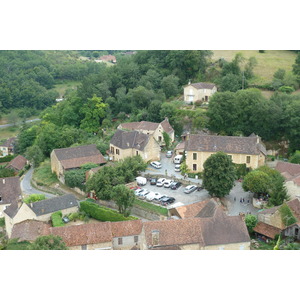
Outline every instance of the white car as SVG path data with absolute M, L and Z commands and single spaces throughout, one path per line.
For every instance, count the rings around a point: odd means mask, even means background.
M 181 165 L 180 164 L 176 164 L 175 167 L 175 172 L 180 172 L 180 167 Z
M 136 196 L 137 196 L 145 190 L 143 189 L 139 189 L 141 188 L 138 189 L 137 188 L 134 192 Z
M 164 178 L 159 178 L 156 183 L 156 186 L 160 187 L 163 186 L 166 179 Z
M 146 196 L 146 195 L 150 193 L 151 192 L 146 189 L 142 189 L 144 190 L 137 195 L 142 198 Z
M 161 163 L 157 161 L 154 161 L 150 163 L 150 165 L 157 169 L 158 169 L 162 167 Z
M 164 186 L 165 188 L 169 188 L 171 184 L 171 183 L 174 181 L 169 179 L 164 181 Z
M 196 190 L 197 190 L 197 186 L 193 185 L 191 185 L 187 186 L 184 190 L 184 193 L 188 194 Z
M 151 192 L 149 193 L 145 196 L 146 201 L 147 200 L 148 201 L 152 201 L 154 198 L 156 193 L 152 192 Z

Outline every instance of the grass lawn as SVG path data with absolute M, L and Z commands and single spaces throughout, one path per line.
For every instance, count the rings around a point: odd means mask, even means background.
M 258 50 L 213 50 L 214 54 L 213 53 L 212 60 L 214 61 L 220 58 L 224 58 L 224 59 L 229 61 L 233 59 L 237 52 L 241 52 L 245 58 L 255 57 L 257 61 L 257 65 L 254 69 L 255 79 L 251 80 L 251 84 L 262 84 L 267 83 L 271 81 L 276 70 L 280 68 L 286 70 L 286 72 L 291 71 L 296 58 L 297 54 L 291 51 L 285 50 L 268 50 L 264 53 L 259 53 Z
M 57 84 L 54 86 L 54 90 L 55 90 L 59 93 L 60 97 L 64 96 L 67 89 L 69 89 L 76 90 L 78 85 L 80 84 L 80 81 L 66 81 L 63 83 Z
M 159 206 L 136 199 L 134 202 L 134 206 L 137 206 L 154 213 L 157 213 L 166 216 L 168 216 L 168 209 L 164 207 Z
M 12 127 L 2 128 L 0 130 L 0 141 L 3 140 L 5 140 L 11 137 L 14 137 L 18 135 L 20 130 L 19 131 L 19 127 L 15 126 L 16 127 Z
M 34 171 L 33 176 L 33 180 L 35 180 L 39 185 L 50 186 L 55 183 L 57 183 L 59 182 L 57 178 L 56 174 L 51 172 L 51 166 L 50 161 L 51 160 L 47 159 L 37 168 Z

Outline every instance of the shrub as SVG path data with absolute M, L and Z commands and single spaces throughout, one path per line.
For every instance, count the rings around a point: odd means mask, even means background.
M 44 194 L 31 194 L 31 195 L 27 197 L 22 201 L 28 204 L 29 203 L 35 202 L 43 200 L 47 199 L 46 198 Z
M 10 162 L 14 157 L 15 159 L 16 155 L 8 155 L 4 157 L 1 157 L 0 159 L 0 163 L 5 162 Z
M 62 212 L 60 211 L 58 211 L 54 213 L 51 216 L 52 226 L 55 227 L 60 227 L 65 225 L 63 221 L 62 220 Z
M 289 94 L 295 91 L 296 90 L 292 87 L 288 86 L 281 86 L 278 90 L 281 92 Z
M 139 219 L 131 216 L 129 217 L 125 217 L 121 214 L 113 210 L 99 205 L 95 203 L 93 203 L 89 201 L 83 201 L 81 202 L 80 203 L 80 210 L 83 211 L 93 218 L 104 222 L 107 221 L 115 222 L 120 221 L 132 220 Z
M 280 208 L 279 210 L 281 215 L 282 222 L 283 222 L 285 226 L 289 226 L 293 224 L 297 221 L 293 214 L 292 213 L 289 207 L 285 202 Z
M 4 227 L 5 225 L 5 218 L 3 217 L 4 218 L 0 218 L 0 227 Z

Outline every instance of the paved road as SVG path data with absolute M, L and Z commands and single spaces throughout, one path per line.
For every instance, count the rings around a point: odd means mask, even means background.
M 12 124 L 8 124 L 0 125 L 0 128 L 4 128 L 13 126 L 22 124 L 22 122 L 18 122 L 20 123 Z M 32 122 L 39 121 L 42 119 L 37 118 L 35 119 L 25 121 L 25 123 L 30 123 Z
M 32 176 L 33 170 L 31 167 L 26 174 L 24 176 L 21 182 L 21 187 L 23 194 L 27 195 L 36 194 L 43 194 L 47 197 L 45 198 L 51 198 L 57 196 L 55 195 L 43 192 L 39 190 L 38 190 L 31 186 L 31 181 L 30 183 Z

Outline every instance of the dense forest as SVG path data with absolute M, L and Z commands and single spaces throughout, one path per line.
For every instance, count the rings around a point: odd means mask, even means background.
M 168 117 L 178 138 L 185 129 L 191 132 L 208 129 L 215 133 L 226 135 L 248 135 L 254 132 L 262 137 L 264 141 L 279 143 L 288 139 L 290 153 L 300 149 L 300 135 L 298 130 L 300 123 L 300 95 L 291 93 L 300 87 L 300 53 L 297 57 L 291 74 L 282 69 L 276 71 L 271 82 L 263 87 L 251 85 L 251 80 L 255 75 L 253 71 L 257 61 L 251 57 L 246 59 L 239 53 L 230 62 L 223 59 L 212 61 L 212 51 L 200 50 L 180 51 L 174 50 L 138 51 L 133 55 L 123 55 L 121 51 L 98 51 L 82 50 L 73 51 L 2 51 L 0 58 L 1 62 L 0 77 L 0 105 L 5 109 L 20 107 L 46 108 L 41 115 L 41 124 L 23 127 L 19 137 L 18 151 L 35 160 L 37 164 L 50 154 L 51 149 L 81 144 L 95 143 L 104 155 L 110 139 L 118 123 L 126 121 L 146 121 L 160 122 L 164 117 Z M 194 82 L 207 81 L 217 84 L 219 92 L 214 95 L 209 104 L 195 103 L 191 106 L 182 104 L 183 86 L 190 81 Z M 81 82 L 76 90 L 67 94 L 64 101 L 55 104 L 55 92 L 52 87 L 61 80 L 77 80 Z M 95 63 L 92 59 L 85 61 L 80 59 L 81 56 L 95 58 L 105 54 L 112 54 L 117 56 L 117 64 L 113 65 Z M 270 99 L 266 99 L 257 87 L 276 91 Z

